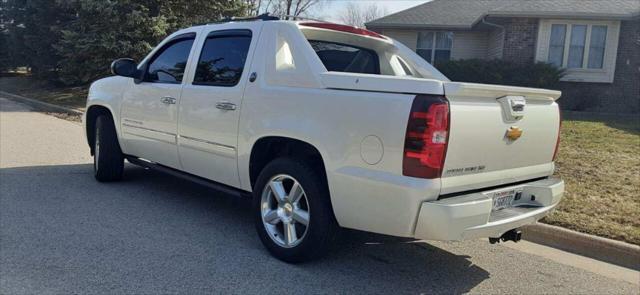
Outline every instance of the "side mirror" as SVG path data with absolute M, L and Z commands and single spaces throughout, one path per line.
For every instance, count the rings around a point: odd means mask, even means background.
M 112 62 L 111 67 L 111 72 L 115 75 L 133 78 L 138 78 L 137 76 L 138 71 L 136 62 L 132 59 L 128 58 L 120 58 Z

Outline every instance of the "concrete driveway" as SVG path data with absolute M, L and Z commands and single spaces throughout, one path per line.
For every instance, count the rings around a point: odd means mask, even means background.
M 619 279 L 610 272 L 593 273 L 588 267 L 574 267 L 556 259 L 535 255 L 535 247 L 526 252 L 501 245 L 490 245 L 485 239 L 456 243 L 427 242 L 385 237 L 353 231 L 344 231 L 335 248 L 325 259 L 307 264 L 289 265 L 272 258 L 263 248 L 254 230 L 248 201 L 221 194 L 198 185 L 132 166 L 126 166 L 125 181 L 111 184 L 98 183 L 93 178 L 91 161 L 81 125 L 32 111 L 28 107 L 0 98 L 0 294 L 121 293 L 153 294 L 162 293 L 299 293 L 413 293 L 587 293 L 591 294 L 620 293 L 638 294 L 639 286 Z

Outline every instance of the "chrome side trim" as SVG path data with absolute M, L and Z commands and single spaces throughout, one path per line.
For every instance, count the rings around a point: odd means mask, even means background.
M 140 129 L 153 132 L 161 133 L 167 135 L 176 136 L 176 134 L 168 132 L 157 130 L 149 128 L 138 126 L 128 124 L 124 123 L 125 124 L 121 124 L 124 126 L 133 128 Z
M 178 137 L 185 140 L 184 141 L 180 140 L 180 144 L 193 149 L 198 150 L 205 152 L 218 154 L 226 157 L 230 157 L 235 158 L 236 154 L 236 149 L 235 147 L 206 140 L 187 136 L 182 136 L 182 135 Z
M 218 146 L 224 148 L 229 149 L 227 150 L 235 151 L 235 147 L 218 143 L 201 139 L 192 137 L 184 136 L 180 136 L 180 138 L 182 138 L 194 141 L 205 143 Z
M 176 144 L 175 141 L 161 139 L 161 138 L 154 137 L 148 136 L 143 135 L 124 131 L 125 134 L 132 136 L 143 138 L 147 139 L 152 140 L 163 142 L 175 145 Z
M 143 122 L 130 119 L 126 118 L 125 118 L 122 120 L 128 123 L 130 123 L 138 125 L 138 126 L 143 125 Z
M 177 139 L 176 134 L 168 132 L 153 129 L 134 125 L 123 123 L 122 126 L 127 127 L 133 129 L 131 130 L 123 130 L 125 134 L 144 138 L 168 143 L 176 145 Z M 144 132 L 152 133 L 150 134 L 144 134 Z M 138 130 L 138 132 L 135 132 L 132 130 Z M 152 134 L 155 134 L 159 136 L 153 136 Z

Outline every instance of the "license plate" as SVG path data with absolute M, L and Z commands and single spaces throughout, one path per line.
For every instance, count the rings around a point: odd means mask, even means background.
M 506 191 L 502 191 L 493 193 L 493 211 L 500 210 L 511 206 L 516 195 L 516 194 L 520 192 L 516 190 L 510 190 Z

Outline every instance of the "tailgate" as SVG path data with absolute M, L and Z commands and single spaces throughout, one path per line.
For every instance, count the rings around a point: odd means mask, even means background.
M 554 168 L 552 160 L 557 141 L 560 120 L 558 105 L 554 102 L 560 95 L 560 91 L 516 87 L 454 82 L 444 82 L 444 93 L 450 103 L 450 129 L 447 153 L 442 174 L 442 186 L 441 195 L 516 182 L 551 175 Z

